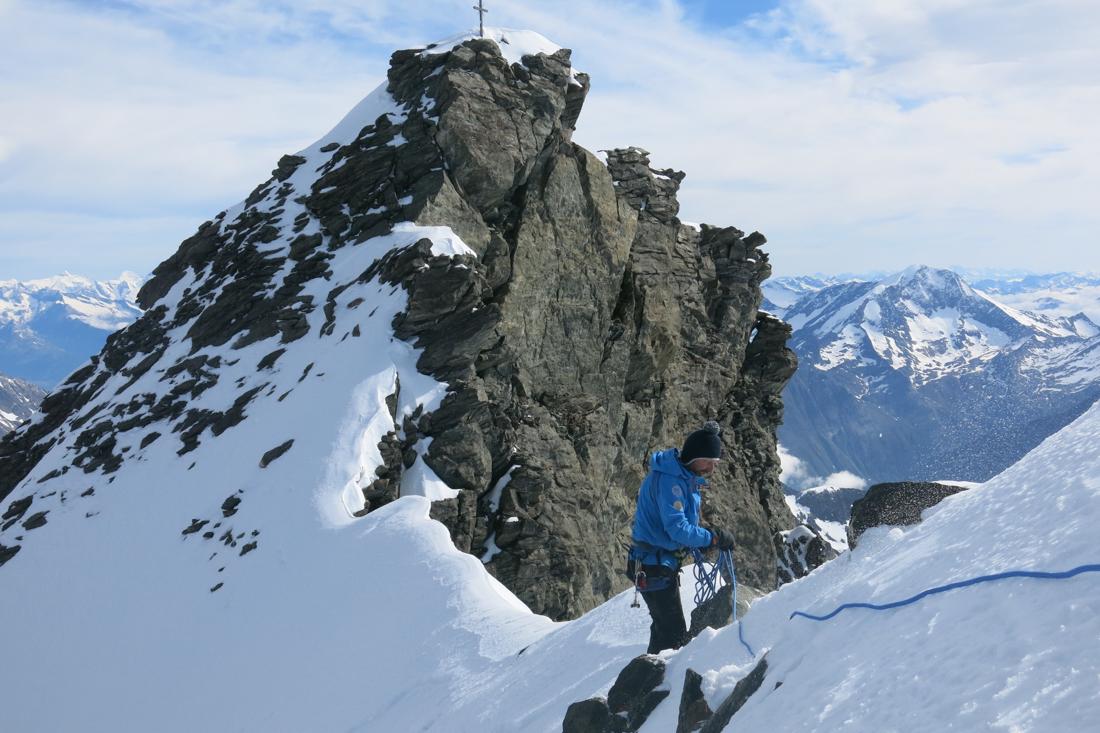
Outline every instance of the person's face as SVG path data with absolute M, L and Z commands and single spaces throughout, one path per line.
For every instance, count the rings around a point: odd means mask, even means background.
M 720 459 L 708 458 L 696 458 L 689 464 L 689 468 L 698 475 L 703 476 L 710 475 L 715 469 Z

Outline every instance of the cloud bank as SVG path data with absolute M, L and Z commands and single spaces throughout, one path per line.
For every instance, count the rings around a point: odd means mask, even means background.
M 574 50 L 575 65 L 593 74 L 594 85 L 576 138 L 592 149 L 635 144 L 651 150 L 655 164 L 688 171 L 681 197 L 683 218 L 765 232 L 778 274 L 900 268 L 913 262 L 1041 269 L 1100 269 L 1100 216 L 1092 202 L 1100 185 L 1100 142 L 1091 127 L 1100 114 L 1100 48 L 1093 41 L 1100 4 L 1064 1 L 898 0 L 789 0 L 727 26 L 704 25 L 695 2 L 514 2 L 489 4 L 493 25 L 532 28 Z M 382 79 L 390 49 L 433 41 L 477 22 L 466 1 L 307 0 L 259 3 L 252 0 L 142 0 L 95 2 L 0 0 L 0 185 L 0 276 L 28 278 L 66 269 L 103 277 L 125 269 L 149 271 L 203 220 L 241 198 L 268 174 L 279 156 L 309 144 Z

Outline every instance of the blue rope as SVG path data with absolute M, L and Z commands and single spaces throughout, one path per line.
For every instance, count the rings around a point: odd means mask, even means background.
M 709 571 L 706 568 L 703 556 L 698 548 L 692 548 L 694 563 L 693 572 L 696 579 L 694 601 L 697 606 L 710 600 L 715 597 L 718 587 L 717 581 L 720 570 L 727 560 L 726 556 L 729 552 L 724 550 L 719 553 L 718 562 L 714 563 Z M 729 560 L 730 566 L 732 566 L 732 560 Z
M 710 571 L 706 569 L 703 556 L 698 548 L 692 548 L 692 554 L 695 562 L 693 570 L 696 580 L 694 601 L 697 606 L 714 598 L 718 589 L 718 577 L 721 571 L 725 570 L 725 577 L 729 577 L 731 588 L 732 616 L 732 622 L 737 623 L 739 640 L 753 659 L 756 655 L 752 648 L 745 639 L 743 633 L 743 624 L 737 621 L 737 585 L 733 558 L 730 550 L 726 549 L 720 550 L 717 562 L 712 565 Z
M 789 620 L 799 616 L 815 621 L 826 621 L 836 616 L 841 612 L 850 608 L 865 608 L 877 611 L 887 610 L 912 604 L 928 596 L 983 583 L 1012 578 L 1067 579 L 1086 572 L 1100 572 L 1100 564 L 1087 564 L 1062 572 L 1022 571 L 1010 571 L 968 579 L 929 589 L 903 600 L 885 604 L 857 603 L 845 603 L 826 615 L 820 616 L 797 610 L 790 615 Z
M 750 657 L 754 659 L 756 655 L 752 648 L 749 644 L 745 639 L 743 635 L 743 622 L 737 622 L 739 639 L 741 643 L 745 648 L 750 656 Z

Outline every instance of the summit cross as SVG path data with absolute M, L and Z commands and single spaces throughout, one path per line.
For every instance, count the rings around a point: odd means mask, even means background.
M 489 12 L 485 7 L 484 9 L 483 0 L 479 0 L 478 5 L 472 7 L 479 13 L 479 33 L 480 37 L 484 38 L 484 15 Z

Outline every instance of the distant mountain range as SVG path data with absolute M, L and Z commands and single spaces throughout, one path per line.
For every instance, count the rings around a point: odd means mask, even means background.
M 1086 275 L 1074 273 L 1056 273 L 1043 275 L 1034 274 L 1005 277 L 985 277 L 972 280 L 973 287 L 994 297 L 1001 302 L 1019 309 L 1057 316 L 1068 316 L 1078 313 L 1083 313 L 1096 323 L 1100 323 L 1100 275 Z
M 780 316 L 790 307 L 807 295 L 815 293 L 827 287 L 845 282 L 846 279 L 830 276 L 810 276 L 771 278 L 762 285 L 762 290 L 764 297 L 762 309 Z
M 142 279 L 131 273 L 125 273 L 116 280 L 98 281 L 70 274 L 44 279 L 20 282 L 14 280 L 0 281 L 0 373 L 35 384 L 47 390 L 52 388 L 90 357 L 101 350 L 108 335 L 134 321 L 142 312 L 134 301 Z
M 809 478 L 850 470 L 870 480 L 925 479 L 983 480 L 1014 461 L 1046 436 L 1063 426 L 1100 396 L 1096 381 L 1100 374 L 1100 276 L 1076 273 L 1039 274 L 988 270 L 962 271 L 915 267 L 895 275 L 817 275 L 772 278 L 763 284 L 764 309 L 787 319 L 795 329 L 791 344 L 802 365 L 785 392 L 785 422 L 779 433 L 785 447 L 801 460 Z M 128 272 L 116 280 L 100 281 L 69 274 L 34 281 L 0 281 L 0 433 L 30 416 L 45 393 L 102 348 L 107 336 L 141 315 L 134 299 L 142 279 Z M 989 450 L 973 451 L 974 441 L 989 441 Z
M 1087 289 L 1100 286 L 1088 276 L 1057 275 L 984 280 L 986 290 L 1000 289 L 1020 303 L 1051 303 L 1042 313 L 1021 310 L 969 284 L 954 271 L 915 266 L 883 280 L 830 283 L 816 278 L 784 278 L 773 284 L 768 298 L 795 330 L 790 344 L 800 358 L 800 367 L 784 393 L 785 421 L 779 432 L 782 444 L 812 472 L 824 476 L 844 469 L 875 482 L 906 479 L 983 481 L 1008 466 L 1044 439 L 1077 417 L 1100 396 L 1100 328 L 1088 315 L 1070 306 L 1088 299 Z M 790 293 L 808 291 L 785 308 L 771 294 Z M 1100 309 L 1100 299 L 1087 305 Z
M 36 411 L 39 403 L 46 393 L 42 388 L 35 384 L 0 374 L 0 434 L 12 430 Z

